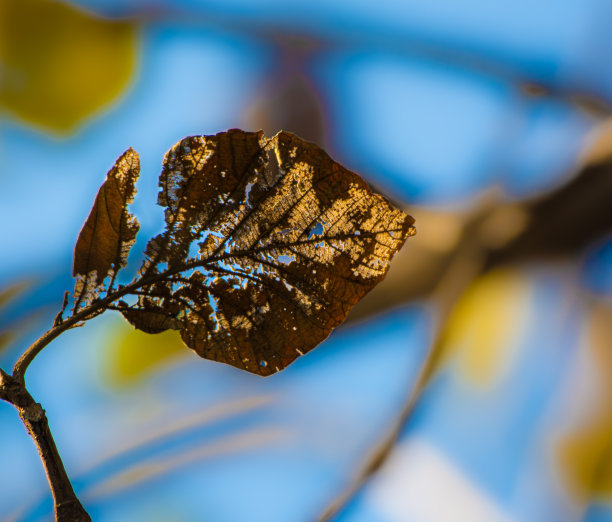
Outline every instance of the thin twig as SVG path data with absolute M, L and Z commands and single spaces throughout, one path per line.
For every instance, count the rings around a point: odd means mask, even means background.
M 246 252 L 239 252 L 230 254 L 222 253 L 203 260 L 195 260 L 188 262 L 181 266 L 151 275 L 147 275 L 134 281 L 130 284 L 122 287 L 89 305 L 61 322 L 54 320 L 54 326 L 33 343 L 22 355 L 16 363 L 13 370 L 13 377 L 24 384 L 24 375 L 29 365 L 34 359 L 47 345 L 61 334 L 76 325 L 81 321 L 90 319 L 107 309 L 110 304 L 122 297 L 132 293 L 136 290 L 190 269 L 195 268 L 205 268 L 212 263 L 230 258 L 239 257 Z M 82 299 L 82 293 L 78 299 Z
M 46 473 L 54 500 L 56 521 L 60 522 L 90 522 L 90 518 L 78 499 L 73 489 L 50 431 L 46 415 L 41 405 L 34 401 L 25 386 L 25 372 L 37 355 L 50 343 L 65 331 L 82 325 L 87 321 L 108 309 L 116 300 L 142 287 L 156 282 L 184 269 L 183 267 L 139 279 L 124 287 L 121 287 L 104 298 L 96 300 L 67 319 L 62 320 L 62 314 L 66 307 L 67 300 L 65 295 L 60 313 L 56 317 L 51 328 L 26 349 L 14 366 L 12 377 L 0 368 L 0 398 L 14 405 L 18 410 L 23 422 L 36 445 Z
M 23 384 L 25 372 L 30 364 L 34 359 L 47 345 L 61 334 L 69 329 L 76 327 L 82 322 L 92 318 L 106 310 L 113 302 L 128 294 L 132 293 L 139 288 L 150 285 L 185 270 L 188 265 L 167 270 L 167 271 L 138 279 L 128 285 L 121 287 L 112 293 L 101 299 L 96 300 L 90 305 L 82 309 L 60 323 L 55 325 L 27 348 L 16 363 L 13 370 L 13 378 Z
M 65 290 L 63 298 L 62 306 L 60 310 L 57 314 L 55 318 L 53 323 L 53 327 L 57 326 L 63 322 L 63 315 L 68 305 L 70 292 Z

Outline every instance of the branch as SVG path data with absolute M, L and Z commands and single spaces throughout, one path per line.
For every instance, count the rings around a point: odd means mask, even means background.
M 44 409 L 32 397 L 21 382 L 10 376 L 0 369 L 0 398 L 14 405 L 17 409 L 22 420 L 34 442 L 43 463 L 54 501 L 54 506 L 57 522 L 91 522 L 91 519 L 76 496 L 66 472 L 49 428 L 48 421 Z
M 501 265 L 534 259 L 559 258 L 572 256 L 605 237 L 612 231 L 612 214 L 607 210 L 612 193 L 612 158 L 608 152 L 604 159 L 586 162 L 570 181 L 552 192 L 534 200 L 525 202 L 517 209 L 527 217 L 527 223 L 517 235 L 509 237 L 499 245 L 491 245 L 486 236 L 487 220 L 504 214 L 504 209 L 511 212 L 515 204 L 491 200 L 467 222 L 455 252 L 439 263 L 442 267 L 430 271 L 430 277 L 409 277 L 411 285 L 400 284 L 396 281 L 387 281 L 387 294 L 380 285 L 378 301 L 374 307 L 377 311 L 415 297 L 426 295 L 438 302 L 441 319 L 435 340 L 421 368 L 415 384 L 408 393 L 403 407 L 393 425 L 366 459 L 348 487 L 325 510 L 319 520 L 328 521 L 335 517 L 357 493 L 386 460 L 410 417 L 418 400 L 431 377 L 442 348 L 446 317 L 467 286 L 479 275 Z M 397 288 L 402 288 L 405 294 L 398 293 Z
M 61 322 L 56 319 L 53 327 L 39 338 L 24 352 L 16 363 L 13 370 L 13 378 L 22 384 L 24 384 L 26 370 L 35 357 L 53 340 L 66 331 L 77 326 L 84 321 L 88 320 L 98 315 L 108 309 L 113 302 L 128 294 L 144 286 L 147 286 L 187 269 L 183 266 L 157 274 L 137 279 L 129 285 L 124 286 L 110 294 L 107 294 L 105 298 L 94 301 L 93 303 Z
M 138 281 L 115 292 L 85 308 L 60 323 L 57 319 L 54 322 L 54 326 L 34 342 L 22 355 L 15 364 L 13 371 L 13 378 L 22 385 L 25 383 L 25 373 L 29 365 L 40 352 L 52 341 L 64 332 L 76 326 L 82 321 L 90 319 L 96 315 L 103 312 L 112 302 L 118 299 L 135 287 L 146 283 Z
M 54 500 L 56 522 L 90 522 L 91 519 L 80 503 L 73 489 L 50 431 L 47 418 L 41 405 L 34 400 L 25 387 L 25 373 L 29 365 L 46 346 L 64 332 L 81 324 L 105 311 L 115 301 L 125 295 L 143 286 L 148 285 L 168 276 L 172 270 L 149 277 L 139 279 L 95 302 L 61 322 L 61 313 L 54 319 L 53 327 L 44 334 L 26 350 L 15 364 L 12 377 L 0 368 L 0 399 L 7 401 L 16 407 L 25 426 L 35 443 L 44 467 Z M 63 299 L 62 312 L 66 306 L 66 298 Z
M 50 431 L 46 415 L 41 405 L 34 400 L 25 387 L 25 373 L 29 365 L 40 352 L 52 341 L 65 331 L 78 326 L 106 310 L 116 300 L 136 289 L 168 276 L 167 272 L 138 280 L 93 303 L 65 320 L 61 322 L 61 312 L 56 316 L 52 328 L 45 333 L 26 350 L 15 364 L 12 377 L 0 368 L 0 399 L 7 401 L 15 406 L 28 432 L 34 441 L 43 464 L 53 497 L 56 522 L 90 522 L 91 519 L 79 501 L 73 489 Z M 66 296 L 61 310 L 66 308 Z

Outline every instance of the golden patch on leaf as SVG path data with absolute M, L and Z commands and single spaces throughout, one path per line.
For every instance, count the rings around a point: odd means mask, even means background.
M 284 131 L 269 139 L 260 132 L 247 132 L 235 129 L 212 136 L 194 136 L 183 139 L 166 154 L 159 183 L 158 203 L 165 208 L 165 230 L 147 243 L 144 262 L 136 279 L 122 290 L 121 294 L 136 296 L 136 303 L 115 305 L 135 328 L 149 333 L 178 329 L 185 344 L 203 357 L 228 364 L 263 376 L 278 372 L 320 343 L 345 319 L 350 309 L 386 275 L 391 258 L 415 231 L 413 218 L 392 206 L 384 197 L 373 193 L 360 177 L 332 160 L 323 150 Z M 103 185 L 77 243 L 74 274 L 81 278 L 86 298 L 90 299 L 88 285 L 98 285 L 109 274 L 112 282 L 135 238 L 137 224 L 126 211 L 138 171 L 136 153 L 130 150 L 120 158 Z

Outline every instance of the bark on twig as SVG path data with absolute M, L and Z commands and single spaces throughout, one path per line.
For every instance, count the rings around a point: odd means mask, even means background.
M 0 398 L 14 405 L 17 409 L 21 418 L 36 446 L 44 466 L 53 497 L 56 522 L 90 522 L 91 519 L 77 498 L 67 474 L 49 428 L 48 421 L 44 410 L 41 405 L 34 400 L 23 384 L 0 369 Z

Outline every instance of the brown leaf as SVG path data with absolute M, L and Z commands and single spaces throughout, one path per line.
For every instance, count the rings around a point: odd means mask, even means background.
M 184 342 L 201 356 L 266 376 L 282 369 L 325 339 L 345 318 L 350 308 L 385 276 L 391 258 L 414 231 L 414 219 L 391 206 L 382 196 L 373 194 L 362 179 L 332 160 L 322 149 L 285 131 L 268 140 L 260 133 L 232 130 L 212 136 L 187 137 L 167 152 L 160 180 L 159 203 L 165 206 L 166 231 L 149 242 L 140 276 L 155 279 L 155 283 L 144 287 L 137 304 L 123 313 L 136 328 L 151 332 L 179 326 Z
M 128 254 L 139 229 L 139 225 L 135 217 L 127 211 L 127 205 L 132 202 L 140 169 L 138 154 L 131 147 L 119 157 L 113 167 L 107 174 L 106 179 L 99 190 L 91 211 L 79 235 L 75 248 L 73 274 L 77 279 L 75 287 L 75 310 L 81 302 L 89 302 L 99 294 L 101 285 L 108 276 L 112 278 L 107 288 L 112 288 L 117 272 L 126 264 Z

